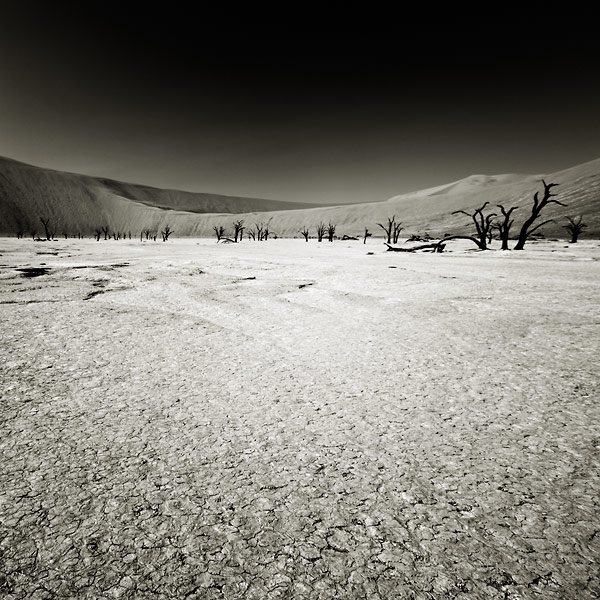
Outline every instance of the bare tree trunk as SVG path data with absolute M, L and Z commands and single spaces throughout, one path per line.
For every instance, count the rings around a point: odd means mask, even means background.
M 225 230 L 223 226 L 213 226 L 213 229 L 215 233 L 218 242 L 223 238 L 225 234 Z
M 238 243 L 238 236 L 239 238 L 240 243 L 241 242 L 243 238 L 243 233 L 244 229 L 243 225 L 244 221 L 242 220 L 238 220 L 233 223 L 234 231 L 234 242 Z
M 324 223 L 320 222 L 317 227 L 317 240 L 318 242 L 322 242 L 324 236 L 326 231 L 326 227 Z
M 498 229 L 501 241 L 501 250 L 509 250 L 509 244 L 508 246 L 509 236 L 510 230 L 514 222 L 511 218 L 512 212 L 518 208 L 516 207 L 511 207 L 510 209 L 506 210 L 503 205 L 497 205 L 500 209 L 504 218 L 504 222 L 496 223 L 494 228 Z
M 403 227 L 401 227 L 401 223 L 395 223 L 393 227 L 393 243 L 397 245 L 400 233 L 403 229 Z
M 445 241 L 450 238 L 446 238 L 440 242 L 424 244 L 418 246 L 406 247 L 399 247 L 391 245 L 386 243 L 388 247 L 388 251 L 401 252 L 406 252 L 410 253 L 422 250 L 426 250 L 431 249 L 435 252 L 442 253 L 445 247 Z
M 554 220 L 551 219 L 547 220 L 539 224 L 532 228 L 533 223 L 538 219 L 543 208 L 549 204 L 554 203 L 563 206 L 567 205 L 551 198 L 555 196 L 550 190 L 559 184 L 552 183 L 548 184 L 543 179 L 542 182 L 544 189 L 544 197 L 539 201 L 538 192 L 534 193 L 534 203 L 531 210 L 531 215 L 523 224 L 519 234 L 517 243 L 514 248 L 516 250 L 523 250 L 526 242 L 535 231 L 544 225 Z
M 393 243 L 392 242 L 394 230 L 394 227 L 396 223 L 395 220 L 395 215 L 390 218 L 388 216 L 388 222 L 386 226 L 380 223 L 376 224 L 383 229 L 386 234 L 386 240 L 387 244 Z
M 457 235 L 453 236 L 449 236 L 444 238 L 435 244 L 436 246 L 440 247 L 450 240 L 457 239 L 464 239 L 469 240 L 476 244 L 478 248 L 483 250 L 487 248 L 481 248 L 480 242 L 477 238 L 470 236 Z
M 49 230 L 49 223 L 50 219 L 48 218 L 45 219 L 40 217 L 40 219 L 43 225 L 45 233 L 46 239 L 47 240 L 51 240 L 52 236 L 52 235 Z
M 334 234 L 335 236 L 336 226 L 335 227 L 330 221 L 327 227 L 327 232 L 328 240 L 329 242 L 333 242 Z

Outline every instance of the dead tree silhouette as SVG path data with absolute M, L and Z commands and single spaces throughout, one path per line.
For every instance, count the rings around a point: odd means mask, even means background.
M 273 234 L 274 233 L 270 231 L 269 226 L 270 226 L 268 221 L 267 224 L 264 226 L 264 230 L 262 235 L 262 239 L 263 241 L 267 241 L 269 237 L 269 236 Z
M 567 216 L 568 224 L 564 228 L 569 232 L 571 236 L 570 243 L 577 243 L 579 236 L 582 232 L 583 229 L 588 226 L 582 222 L 584 216 L 580 216 L 576 222 L 574 217 Z
M 326 232 L 326 225 L 322 222 L 320 222 L 317 226 L 317 241 L 321 243 Z
M 213 229 L 215 233 L 218 243 L 225 235 L 225 230 L 223 226 L 219 226 L 213 226 Z
M 531 227 L 539 217 L 543 209 L 549 204 L 557 204 L 563 206 L 568 206 L 565 204 L 552 198 L 557 195 L 550 192 L 551 189 L 560 184 L 552 183 L 547 184 L 543 179 L 541 181 L 544 187 L 544 194 L 541 200 L 539 199 L 538 192 L 535 192 L 533 205 L 531 209 L 531 215 L 523 224 L 520 230 L 517 243 L 514 248 L 516 250 L 523 250 L 526 242 L 534 232 L 544 225 L 554 220 L 549 219 L 540 223 L 534 227 Z
M 243 224 L 244 224 L 244 220 L 238 220 L 233 223 L 234 233 L 234 242 L 241 242 L 243 238 L 243 233 L 245 228 Z M 238 239 L 239 236 L 239 241 Z
M 464 214 L 472 218 L 476 228 L 477 238 L 470 236 L 450 236 L 443 241 L 447 241 L 450 239 L 467 239 L 471 240 L 482 250 L 486 250 L 491 230 L 493 219 L 496 215 L 494 212 L 484 217 L 483 212 L 484 208 L 490 203 L 486 201 L 481 208 L 475 210 L 474 213 L 470 214 L 463 210 L 453 211 L 453 214 Z
M 255 224 L 256 237 L 257 241 L 263 241 L 264 237 L 264 225 L 263 223 L 257 224 L 259 223 Z
M 300 232 L 304 238 L 307 243 L 309 240 L 309 232 L 308 228 L 304 227 Z
M 510 209 L 506 210 L 503 205 L 497 205 L 500 209 L 504 218 L 504 220 L 500 222 L 493 223 L 492 227 L 498 230 L 499 235 L 501 240 L 501 250 L 508 250 L 510 249 L 508 245 L 509 237 L 510 230 L 514 222 L 514 221 L 511 217 L 512 212 L 518 208 L 516 207 L 511 207 Z
M 45 239 L 47 240 L 51 240 L 52 238 L 52 234 L 49 229 L 49 225 L 50 219 L 48 218 L 43 219 L 45 218 L 40 217 L 40 219 L 43 225 L 45 233 Z
M 391 218 L 388 217 L 387 226 L 380 223 L 376 223 L 386 232 L 386 241 L 389 245 L 390 243 L 397 244 L 400 233 L 403 229 L 400 222 L 396 222 L 394 214 Z
M 328 240 L 329 242 L 333 242 L 334 234 L 335 236 L 336 226 L 330 222 L 329 221 L 327 228 L 327 234 Z

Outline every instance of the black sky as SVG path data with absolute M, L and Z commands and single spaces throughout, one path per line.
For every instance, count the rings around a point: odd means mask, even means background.
M 56 3 L 3 1 L 0 28 L 0 154 L 37 165 L 165 187 L 288 200 L 335 203 L 382 200 L 399 193 L 445 183 L 475 173 L 550 172 L 600 157 L 600 57 L 592 10 L 563 5 L 558 13 L 550 13 L 549 5 L 532 3 L 527 7 L 439 11 L 434 5 L 408 11 L 398 4 L 384 11 L 371 4 L 330 3 L 309 9 L 307 4 L 282 4 L 279 8 L 227 5 L 150 4 L 119 2 Z

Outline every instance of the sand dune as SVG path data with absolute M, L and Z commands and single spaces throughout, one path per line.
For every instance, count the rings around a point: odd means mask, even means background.
M 71 234 L 79 232 L 90 234 L 98 227 L 109 226 L 111 230 L 124 229 L 138 230 L 142 227 L 157 227 L 175 211 L 184 212 L 183 219 L 189 219 L 188 213 L 225 213 L 234 214 L 256 210 L 268 212 L 276 209 L 309 207 L 310 205 L 252 198 L 227 196 L 208 193 L 194 193 L 176 190 L 160 189 L 146 186 L 41 168 L 0 157 L 0 233 L 14 235 L 20 228 L 29 234 L 31 230 L 41 228 L 40 216 L 49 217 L 58 236 L 65 231 Z
M 131 231 L 136 237 L 143 228 L 158 230 L 168 225 L 180 236 L 211 237 L 214 224 L 230 228 L 234 219 L 242 218 L 248 226 L 269 222 L 272 231 L 283 237 L 299 237 L 299 230 L 306 226 L 312 231 L 320 221 L 336 223 L 338 235 L 360 235 L 367 226 L 372 233 L 379 234 L 377 224 L 393 214 L 405 225 L 404 233 L 428 233 L 434 236 L 470 232 L 473 226 L 467 216 L 451 214 L 458 210 L 471 210 L 489 202 L 492 210 L 500 203 L 519 207 L 515 214 L 515 230 L 528 215 L 534 193 L 542 188 L 540 179 L 557 183 L 558 199 L 569 206 L 550 205 L 544 212 L 544 219 L 556 219 L 541 231 L 547 236 L 564 236 L 565 217 L 583 215 L 588 226 L 585 235 L 597 238 L 600 234 L 600 159 L 550 174 L 531 174 L 475 175 L 444 185 L 400 195 L 383 202 L 311 208 L 281 202 L 174 191 L 43 169 L 0 158 L 0 233 L 13 236 L 19 229 L 30 235 L 33 230 L 41 231 L 40 216 L 50 217 L 56 235 L 81 233 L 89 236 L 97 227 L 106 226 L 115 231 Z

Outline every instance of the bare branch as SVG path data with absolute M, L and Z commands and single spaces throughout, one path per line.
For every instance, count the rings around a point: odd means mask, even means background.
M 454 212 L 451 214 L 464 214 L 470 217 L 474 223 L 478 240 L 476 242 L 479 248 L 483 250 L 487 249 L 487 244 L 491 241 L 492 235 L 491 236 L 492 220 L 497 214 L 493 213 L 484 217 L 483 210 L 490 203 L 486 201 L 480 208 L 474 210 L 473 214 L 470 214 L 463 210 L 452 211 Z M 466 239 L 476 239 L 468 236 Z
M 557 204 L 565 207 L 568 206 L 568 205 L 564 203 L 557 200 L 549 200 L 545 203 L 548 204 Z
M 533 228 L 529 230 L 529 236 L 535 232 L 538 229 L 544 225 L 549 223 L 551 222 L 555 222 L 554 219 L 549 219 L 537 225 Z

